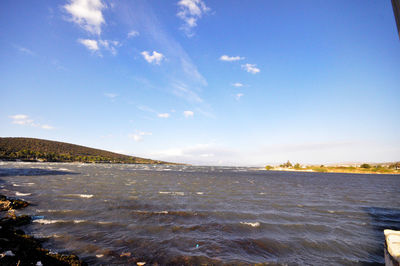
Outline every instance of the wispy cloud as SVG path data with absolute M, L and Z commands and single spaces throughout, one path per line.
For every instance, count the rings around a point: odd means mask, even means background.
M 222 55 L 219 59 L 222 61 L 232 62 L 233 61 L 237 61 L 245 59 L 245 57 L 235 56 Z
M 16 46 L 16 47 L 18 50 L 19 51 L 22 53 L 32 56 L 33 56 L 37 55 L 31 50 L 25 47 L 20 46 Z
M 233 83 L 232 86 L 237 87 L 241 87 L 245 86 L 241 83 L 237 82 L 238 83 Z
M 109 51 L 112 55 L 116 55 L 117 53 L 117 46 L 118 48 L 121 44 L 117 41 L 109 40 L 99 40 L 99 44 L 105 49 Z
M 119 94 L 111 93 L 104 93 L 104 97 L 105 96 L 110 99 L 112 100 L 110 101 L 115 101 L 115 100 L 118 95 Z
M 236 100 L 238 100 L 239 101 L 242 96 L 243 98 L 244 94 L 242 93 L 237 93 L 235 96 Z
M 157 117 L 162 118 L 169 118 L 170 116 L 170 114 L 168 113 L 160 113 L 153 109 L 147 106 L 143 105 L 141 105 L 137 106 L 138 109 L 145 112 L 151 113 L 157 115 Z
M 78 39 L 78 42 L 85 46 L 88 50 L 93 51 L 98 51 L 99 49 L 98 42 L 96 40 L 88 39 Z
M 101 0 L 70 0 L 69 3 L 63 6 L 65 10 L 69 13 L 70 17 L 69 20 L 75 23 L 90 33 L 100 35 L 101 33 L 101 27 L 105 22 L 103 15 L 102 10 L 106 8 L 106 4 L 103 4 Z
M 203 99 L 195 92 L 189 89 L 188 88 L 185 84 L 176 82 L 178 83 L 176 83 L 172 84 L 173 88 L 174 88 L 173 93 L 177 96 L 185 99 L 190 102 L 200 103 L 203 102 Z
M 153 134 L 151 132 L 147 132 L 137 131 L 134 133 L 129 135 L 128 137 L 132 139 L 137 142 L 142 141 L 144 136 L 149 136 Z
M 159 118 L 169 118 L 170 116 L 170 114 L 168 113 L 161 113 L 157 115 Z
M 183 112 L 183 114 L 185 118 L 189 118 L 194 116 L 194 112 L 189 110 L 187 110 Z
M 201 92 L 207 84 L 206 80 L 199 71 L 196 65 L 180 43 L 164 30 L 165 26 L 161 24 L 150 5 L 145 1 L 141 1 L 138 5 L 133 8 L 127 1 L 121 1 L 118 7 L 121 19 L 124 19 L 124 23 L 131 29 L 138 30 L 144 38 L 156 48 L 155 50 L 162 49 L 162 54 L 166 57 L 160 62 L 167 66 L 157 70 L 159 75 L 161 74 L 167 85 L 162 87 L 153 85 L 153 83 L 149 84 L 149 88 L 166 91 L 191 103 L 192 104 L 201 105 L 203 109 L 210 109 L 201 97 Z
M 48 130 L 54 129 L 54 127 L 50 126 L 51 125 L 35 123 L 33 119 L 30 119 L 28 115 L 22 114 L 16 114 L 18 115 L 13 115 L 8 117 L 12 119 L 12 123 L 14 124 L 26 126 L 37 127 Z
M 253 74 L 256 74 L 260 72 L 260 69 L 256 67 L 256 64 L 250 64 L 248 63 L 241 66 L 245 71 L 246 71 Z
M 130 38 L 136 37 L 140 35 L 138 31 L 133 30 L 131 31 L 127 34 L 127 38 L 129 39 Z
M 85 46 L 86 48 L 92 52 L 98 52 L 102 49 L 109 51 L 112 55 L 116 55 L 117 53 L 117 48 L 121 45 L 118 41 L 110 40 L 106 40 L 82 39 L 78 39 L 78 42 Z M 100 56 L 102 54 L 98 53 L 96 53 Z
M 151 52 L 153 53 L 151 55 L 148 51 L 144 51 L 141 53 L 145 60 L 149 63 L 153 63 L 159 65 L 160 65 L 161 61 L 164 59 L 164 55 L 155 51 Z
M 181 29 L 183 30 L 188 37 L 190 37 L 194 35 L 193 30 L 193 28 L 197 26 L 197 20 L 201 18 L 203 14 L 208 13 L 211 9 L 201 0 L 180 0 L 178 3 L 178 11 L 177 16 L 184 21 L 184 25 L 182 25 Z

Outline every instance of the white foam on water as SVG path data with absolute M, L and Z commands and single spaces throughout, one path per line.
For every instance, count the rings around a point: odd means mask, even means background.
M 201 195 L 205 194 L 203 193 L 205 192 L 196 192 L 196 194 Z
M 44 224 L 51 224 L 65 222 L 67 221 L 63 220 L 57 220 L 41 219 L 36 219 L 38 220 L 34 220 L 32 221 L 37 223 Z
M 30 196 L 31 194 L 32 193 L 27 193 L 15 192 L 15 195 L 18 196 Z
M 259 227 L 260 225 L 260 223 L 258 222 L 250 223 L 252 222 L 239 222 L 244 225 L 248 225 L 252 227 Z
M 77 219 L 72 222 L 77 223 L 82 223 L 87 221 L 85 220 L 83 220 Z
M 96 254 L 97 259 L 98 258 L 101 258 L 105 255 L 101 254 Z
M 24 183 L 24 185 L 31 186 L 36 184 L 34 183 L 28 182 L 30 183 Z
M 112 222 L 104 221 L 100 221 L 96 223 L 104 225 L 110 224 L 114 223 Z
M 13 183 L 13 186 L 18 187 L 22 186 L 21 185 Z
M 157 214 L 168 214 L 168 211 L 160 211 L 158 212 L 154 212 Z
M 171 195 L 184 196 L 184 192 L 171 192 L 159 191 L 159 194 L 166 194 Z
M 79 197 L 84 198 L 92 198 L 93 196 L 93 194 L 80 194 Z
M 64 168 L 59 168 L 56 170 L 63 171 L 71 171 L 71 170 Z
M 73 197 L 88 198 L 92 198 L 93 196 L 93 194 L 66 194 L 65 196 Z

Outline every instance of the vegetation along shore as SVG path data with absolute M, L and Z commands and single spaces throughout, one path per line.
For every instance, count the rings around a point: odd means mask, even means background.
M 338 165 L 329 166 L 321 165 L 301 165 L 297 163 L 293 165 L 289 160 L 287 162 L 278 166 L 274 166 L 268 165 L 264 168 L 267 170 L 280 171 L 292 171 L 315 172 L 338 173 L 350 173 L 373 174 L 400 174 L 400 162 L 396 162 L 375 164 L 370 164 L 364 163 L 360 164 Z
M 61 142 L 40 139 L 16 137 L 12 138 L 8 137 L 6 138 L 0 138 L 0 160 L 16 160 L 36 162 L 72 162 L 95 163 L 109 163 L 132 164 L 175 164 L 167 162 L 125 155 L 93 148 Z

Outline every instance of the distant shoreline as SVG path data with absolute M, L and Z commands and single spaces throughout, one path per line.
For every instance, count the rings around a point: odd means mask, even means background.
M 351 169 L 347 169 L 331 167 L 325 167 L 322 169 L 317 169 L 307 168 L 303 169 L 285 168 L 279 168 L 265 169 L 263 170 L 270 171 L 293 172 L 303 172 L 324 173 L 337 173 L 356 174 L 364 174 L 395 175 L 400 175 L 400 170 L 396 170 L 386 169 L 382 171 L 377 170 L 377 171 L 365 169 L 366 170 L 359 168 Z

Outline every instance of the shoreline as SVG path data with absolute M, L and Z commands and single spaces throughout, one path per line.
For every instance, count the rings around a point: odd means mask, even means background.
M 26 225 L 32 223 L 33 217 L 26 215 L 17 216 L 14 211 L 20 209 L 30 206 L 29 202 L 22 200 L 0 195 L 0 264 L 5 265 L 74 265 L 78 266 L 87 264 L 79 259 L 76 255 L 55 253 L 43 248 L 41 244 L 48 239 L 38 239 L 26 234 L 23 230 L 19 229 L 20 226 Z
M 354 174 L 365 174 L 386 175 L 400 175 L 400 171 L 382 172 L 366 171 L 355 169 L 354 171 L 350 170 L 342 169 L 329 169 L 328 167 L 323 170 L 325 171 L 320 171 L 312 169 L 303 169 L 283 168 L 276 168 L 270 169 L 268 170 L 264 168 L 260 169 L 261 170 L 269 171 L 290 172 L 302 172 L 323 173 L 333 173 Z

